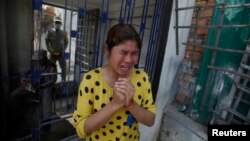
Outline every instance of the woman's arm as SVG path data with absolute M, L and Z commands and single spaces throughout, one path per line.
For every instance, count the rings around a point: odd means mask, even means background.
M 84 128 L 86 135 L 88 135 L 92 133 L 94 131 L 100 128 L 104 125 L 105 125 L 107 121 L 111 118 L 112 115 L 122 107 L 123 107 L 125 98 L 122 94 L 116 93 L 118 94 L 113 94 L 115 95 L 111 102 L 109 103 L 104 107 L 96 113 L 91 115 L 86 119 L 85 123 Z
M 114 94 L 113 95 L 112 101 L 105 106 L 100 110 L 98 112 L 94 113 L 90 112 L 92 111 L 88 101 L 92 98 L 88 97 L 89 96 L 93 94 L 91 94 L 89 95 L 85 93 L 80 94 L 78 97 L 77 111 L 75 111 L 74 116 L 74 118 L 76 122 L 76 126 L 78 134 L 83 137 L 86 136 L 87 136 L 93 132 L 94 131 L 100 128 L 104 125 L 106 124 L 106 123 L 111 117 L 114 113 L 124 106 L 125 102 L 125 96 L 117 91 L 118 90 L 113 90 Z M 80 93 L 85 90 L 81 89 L 83 90 L 80 90 Z M 85 88 L 85 86 L 81 86 L 81 88 Z M 84 84 L 89 84 L 87 83 L 81 83 Z
M 143 98 L 145 98 L 145 101 L 148 101 L 146 105 L 145 103 L 143 108 L 141 105 L 144 105 L 142 104 L 140 105 L 136 103 L 133 99 L 133 97 L 135 93 L 135 88 L 132 84 L 130 80 L 125 78 L 120 78 L 119 77 L 118 82 L 115 83 L 115 86 L 126 98 L 125 108 L 134 116 L 137 121 L 148 126 L 152 126 L 154 124 L 155 118 L 155 114 L 146 108 L 154 108 L 154 105 L 149 105 L 153 103 L 152 100 L 152 96 L 151 91 L 143 91 L 145 92 L 142 92 L 149 96 Z M 150 84 L 149 82 L 145 82 L 145 90 L 151 89 Z
M 130 105 L 125 108 L 134 116 L 137 121 L 148 126 L 152 126 L 154 124 L 155 118 L 155 114 L 151 112 L 146 109 L 143 108 L 134 101 L 132 101 Z

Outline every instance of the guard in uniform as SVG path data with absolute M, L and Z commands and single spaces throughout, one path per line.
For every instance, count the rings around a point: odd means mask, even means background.
M 47 50 L 50 52 L 50 60 L 52 60 L 55 64 L 58 60 L 62 72 L 61 77 L 62 75 L 62 80 L 65 81 L 66 73 L 66 61 L 64 58 L 64 54 L 66 49 L 68 45 L 68 36 L 66 31 L 61 30 L 62 22 L 61 18 L 59 17 L 55 17 L 54 22 L 55 26 L 55 30 L 53 31 L 48 31 L 48 33 L 46 39 L 45 38 Z

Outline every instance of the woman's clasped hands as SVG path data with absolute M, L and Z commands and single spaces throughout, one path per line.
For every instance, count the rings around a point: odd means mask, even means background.
M 113 90 L 113 99 L 116 104 L 121 107 L 125 107 L 126 108 L 130 106 L 134 103 L 133 98 L 133 97 L 135 93 L 135 89 L 131 82 L 131 80 L 127 78 L 118 78 L 118 80 L 114 83 Z

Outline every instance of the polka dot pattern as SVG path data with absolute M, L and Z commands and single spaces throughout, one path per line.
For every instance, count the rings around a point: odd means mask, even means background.
M 89 104 L 92 105 L 94 103 L 90 100 L 89 99 Z
M 94 88 L 91 88 L 90 92 L 93 94 L 94 92 Z
M 99 96 L 97 94 L 95 97 L 96 100 L 99 100 Z
M 141 87 L 141 83 L 139 82 L 137 82 L 137 86 L 140 87 Z
M 73 120 L 74 118 L 75 123 L 82 122 L 78 125 L 84 125 L 84 123 L 82 119 L 86 118 L 91 114 L 97 113 L 99 111 L 112 101 L 113 97 L 112 93 L 113 89 L 107 85 L 103 79 L 100 67 L 96 69 L 91 71 L 86 74 L 80 86 L 78 102 L 77 107 L 73 115 Z M 112 115 L 112 116 L 106 124 L 97 130 L 93 132 L 90 136 L 84 137 L 88 140 L 105 140 L 109 141 L 130 140 L 139 141 L 140 135 L 138 125 L 138 123 L 136 122 L 129 126 L 127 124 L 127 118 L 131 113 L 124 108 L 122 108 L 116 113 Z M 150 111 L 155 112 L 153 99 L 148 94 L 152 95 L 151 92 L 151 88 L 149 79 L 147 75 L 144 71 L 133 69 L 133 77 L 131 81 L 135 88 L 136 92 L 134 98 L 135 102 L 142 106 L 145 109 L 152 110 Z M 76 126 L 77 129 L 83 129 L 81 128 Z
M 138 95 L 138 98 L 139 100 L 143 98 L 142 97 L 141 95 Z
M 80 89 L 80 96 L 82 96 L 82 91 Z
M 96 86 L 99 86 L 100 84 L 99 80 L 98 82 L 97 80 L 95 83 Z
M 88 93 L 89 91 L 88 87 L 85 87 L 85 93 Z
M 87 75 L 86 78 L 87 80 L 91 79 L 91 75 Z
M 93 71 L 96 73 L 100 73 L 100 70 L 97 69 Z
M 106 94 L 106 89 L 103 89 L 102 92 L 104 94 Z

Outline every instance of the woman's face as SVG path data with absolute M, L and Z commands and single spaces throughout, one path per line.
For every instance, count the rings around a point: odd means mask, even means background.
M 111 51 L 108 51 L 108 58 L 109 64 L 111 68 L 114 72 L 115 73 L 120 76 L 124 76 L 125 77 L 129 75 L 132 69 L 137 62 L 139 57 L 139 48 L 137 47 L 137 43 L 136 41 L 132 41 L 128 40 L 130 41 L 125 41 L 113 47 Z

